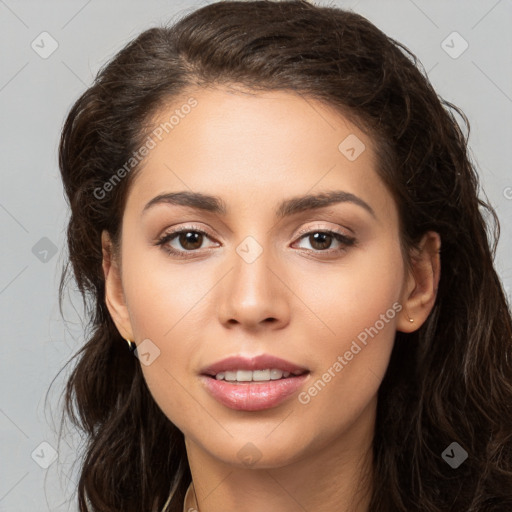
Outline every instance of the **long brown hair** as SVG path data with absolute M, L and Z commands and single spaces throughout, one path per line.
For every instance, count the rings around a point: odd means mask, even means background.
M 508 303 L 493 263 L 500 225 L 493 208 L 479 197 L 479 178 L 468 154 L 469 123 L 461 110 L 437 95 L 413 53 L 356 13 L 299 1 L 226 1 L 213 3 L 188 14 L 172 26 L 148 29 L 119 52 L 98 74 L 94 82 L 73 105 L 63 127 L 59 150 L 60 170 L 71 212 L 67 233 L 69 260 L 61 277 L 60 302 L 71 270 L 85 301 L 90 330 L 85 345 L 72 357 L 78 360 L 67 383 L 64 412 L 88 437 L 78 484 L 79 511 L 160 511 L 170 496 L 167 511 L 181 512 L 185 492 L 191 480 L 183 436 L 155 403 L 145 383 L 138 360 L 128 351 L 105 306 L 100 235 L 106 229 L 118 243 L 126 192 L 140 166 L 136 165 L 100 199 L 97 192 L 123 167 L 146 138 L 155 112 L 184 96 L 189 88 L 236 84 L 255 90 L 285 90 L 325 102 L 353 121 L 376 142 L 379 173 L 395 199 L 400 212 L 400 233 L 405 257 L 428 229 L 441 235 L 441 275 L 436 302 L 426 322 L 412 334 L 397 332 L 391 360 L 378 394 L 371 512 L 512 511 L 512 318 Z M 441 456 L 453 441 L 467 451 L 469 457 L 455 470 Z M 456 115 L 465 123 L 467 135 L 460 128 Z M 486 213 L 493 224 L 493 230 L 485 222 Z

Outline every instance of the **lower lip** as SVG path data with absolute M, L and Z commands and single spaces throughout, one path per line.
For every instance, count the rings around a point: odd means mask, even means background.
M 277 406 L 296 392 L 304 383 L 308 379 L 309 373 L 303 375 L 281 379 L 262 382 L 251 382 L 236 384 L 230 383 L 224 380 L 218 380 L 212 377 L 201 375 L 201 380 L 210 394 L 218 401 L 225 406 L 235 410 L 252 411 L 264 410 Z

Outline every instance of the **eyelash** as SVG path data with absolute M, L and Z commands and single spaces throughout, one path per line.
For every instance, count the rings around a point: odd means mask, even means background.
M 212 238 L 207 232 L 195 226 L 192 225 L 187 227 L 165 233 L 160 237 L 156 243 L 157 246 L 161 246 L 162 248 L 167 254 L 181 258 L 188 258 L 191 257 L 185 254 L 197 252 L 198 250 L 181 251 L 172 248 L 167 244 L 179 235 L 183 233 L 192 232 L 202 234 L 209 238 Z M 317 250 L 306 249 L 307 252 L 332 254 L 333 253 L 341 253 L 346 251 L 348 247 L 354 246 L 357 243 L 355 238 L 349 237 L 333 230 L 318 229 L 314 230 L 309 229 L 298 232 L 298 241 L 307 237 L 305 236 L 319 233 L 323 234 L 332 235 L 334 239 L 341 243 L 343 246 L 337 249 Z

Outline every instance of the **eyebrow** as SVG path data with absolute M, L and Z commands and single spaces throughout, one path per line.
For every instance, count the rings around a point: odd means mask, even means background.
M 283 201 L 279 204 L 275 212 L 276 218 L 284 218 L 301 212 L 318 209 L 339 203 L 350 202 L 363 208 L 375 218 L 376 216 L 374 211 L 369 204 L 359 197 L 351 193 L 343 191 L 329 191 L 316 194 L 309 194 L 290 198 Z M 153 207 L 159 204 L 171 204 L 184 206 L 225 216 L 229 212 L 226 204 L 220 197 L 196 192 L 184 191 L 160 194 L 149 201 L 145 206 L 141 214 L 143 214 Z

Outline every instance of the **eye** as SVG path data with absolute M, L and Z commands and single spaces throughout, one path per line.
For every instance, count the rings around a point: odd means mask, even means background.
M 301 236 L 299 240 L 307 240 L 311 244 L 313 252 L 326 252 L 328 253 L 345 251 L 349 247 L 355 245 L 356 239 L 345 235 L 336 231 L 330 230 L 311 230 L 304 233 L 304 231 L 300 232 Z M 333 240 L 340 244 L 339 248 L 331 249 L 330 250 Z
M 158 240 L 156 245 L 161 246 L 167 253 L 175 255 L 179 257 L 187 257 L 186 252 L 194 252 L 201 247 L 205 237 L 209 238 L 208 233 L 194 226 L 190 226 L 188 227 L 166 233 Z M 183 248 L 183 250 L 172 246 L 170 243 L 174 241 Z

